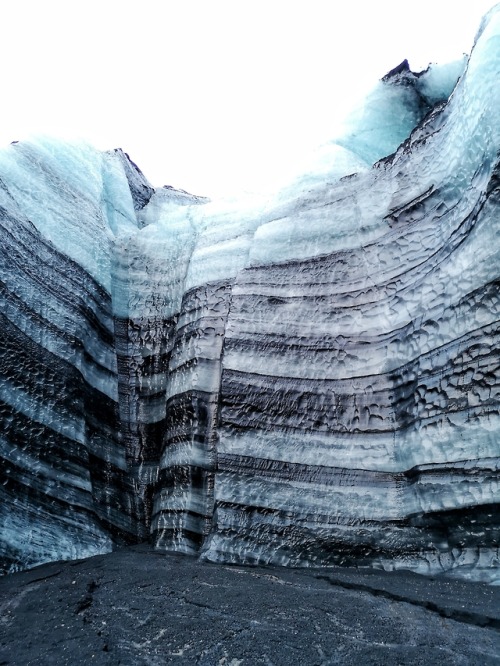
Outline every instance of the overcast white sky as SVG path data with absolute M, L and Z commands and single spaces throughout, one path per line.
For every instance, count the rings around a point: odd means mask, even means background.
M 0 3 L 1 33 L 0 50 L 3 100 L 0 109 L 0 146 L 36 133 L 85 138 L 101 149 L 122 147 L 141 168 L 154 185 L 170 184 L 200 194 L 216 195 L 265 188 L 292 167 L 310 147 L 334 135 L 341 119 L 380 77 L 406 57 L 414 70 L 425 68 L 429 62 L 447 62 L 470 50 L 481 17 L 496 0 L 421 0 L 412 3 L 401 0 L 199 0 L 105 0 L 78 2 L 66 0 L 15 0 Z

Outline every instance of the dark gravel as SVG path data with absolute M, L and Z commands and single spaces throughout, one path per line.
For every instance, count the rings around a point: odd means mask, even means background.
M 500 588 L 443 578 L 427 578 L 406 572 L 391 573 L 345 569 L 286 569 L 215 565 L 182 556 L 159 554 L 144 545 L 81 561 L 56 563 L 0 578 L 0 666 L 80 664 L 130 665 L 267 666 L 326 666 L 330 664 L 444 665 L 500 664 Z

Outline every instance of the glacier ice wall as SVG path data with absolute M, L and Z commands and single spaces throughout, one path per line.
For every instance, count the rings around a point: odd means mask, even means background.
M 153 188 L 123 152 L 100 153 L 86 146 L 69 146 L 47 140 L 14 144 L 0 152 L 0 337 L 1 552 L 3 571 L 102 552 L 120 544 L 152 538 L 157 548 L 194 554 L 215 561 L 311 566 L 342 563 L 495 578 L 499 563 L 499 402 L 500 11 L 496 8 L 484 22 L 468 61 L 414 75 L 404 62 L 383 79 L 343 138 L 325 148 L 316 166 L 274 196 L 234 202 L 214 202 L 169 188 Z

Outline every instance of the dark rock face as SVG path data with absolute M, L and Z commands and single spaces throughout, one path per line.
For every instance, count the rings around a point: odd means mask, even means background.
M 499 588 L 463 581 L 433 580 L 406 572 L 361 572 L 348 569 L 305 570 L 217 566 L 187 557 L 160 554 L 140 546 L 77 562 L 51 564 L 0 579 L 0 662 L 8 666 L 82 664 L 168 664 L 216 666 L 220 664 L 274 666 L 344 664 L 458 664 L 499 664 L 500 635 Z
M 453 573 L 492 581 L 499 572 L 498 472 L 500 419 L 499 336 L 500 103 L 497 10 L 483 28 L 467 67 L 448 103 L 435 105 L 395 152 L 357 175 L 350 169 L 364 149 L 365 161 L 395 141 L 382 126 L 346 139 L 336 154 L 347 171 L 312 171 L 273 199 L 234 204 L 211 202 L 171 188 L 154 189 L 122 151 L 102 154 L 83 146 L 16 143 L 0 154 L 0 371 L 1 464 L 0 507 L 2 568 L 6 571 L 105 552 L 123 544 L 152 539 L 157 549 L 196 554 L 210 561 L 301 566 L 354 565 Z M 404 87 L 400 77 L 411 77 L 429 106 L 443 95 L 429 72 L 415 77 L 406 66 L 393 71 L 379 93 L 390 106 Z M 421 120 L 412 112 L 395 131 Z

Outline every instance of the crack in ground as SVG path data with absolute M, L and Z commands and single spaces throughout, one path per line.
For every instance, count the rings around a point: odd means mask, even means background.
M 319 580 L 325 580 L 333 586 L 337 586 L 349 590 L 366 592 L 376 597 L 382 597 L 394 601 L 406 603 L 428 610 L 435 613 L 444 618 L 474 626 L 485 628 L 489 628 L 500 632 L 500 619 L 486 615 L 469 611 L 443 607 L 434 602 L 425 600 L 413 599 L 397 593 L 360 583 L 345 582 L 325 575 L 314 576 Z
M 44 581 L 53 577 L 60 575 L 61 571 L 60 569 L 56 571 L 36 578 L 30 578 L 30 580 L 23 584 L 26 586 L 26 585 L 30 585 L 37 582 Z
M 87 584 L 87 590 L 85 594 L 79 601 L 76 606 L 75 610 L 75 614 L 79 614 L 92 605 L 93 601 L 93 597 L 95 590 L 100 586 L 96 581 L 92 580 Z

